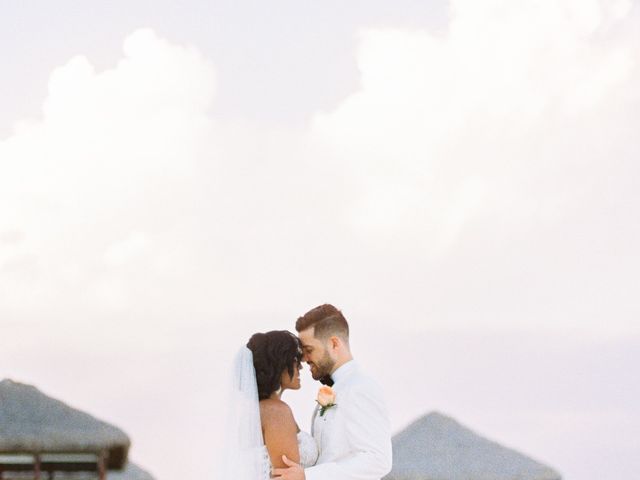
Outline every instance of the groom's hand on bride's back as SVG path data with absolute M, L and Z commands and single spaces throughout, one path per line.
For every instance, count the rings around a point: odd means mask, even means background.
M 287 468 L 277 468 L 273 469 L 273 474 L 274 478 L 279 478 L 285 480 L 305 480 L 305 476 L 304 469 L 298 464 L 288 459 L 289 458 L 285 455 L 282 456 L 283 461 L 287 466 Z

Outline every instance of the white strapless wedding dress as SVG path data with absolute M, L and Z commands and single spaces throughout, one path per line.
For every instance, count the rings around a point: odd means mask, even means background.
M 318 448 L 315 439 L 307 432 L 300 431 L 297 436 L 300 458 L 300 465 L 305 468 L 315 465 L 319 455 Z M 262 479 L 270 479 L 272 466 L 266 446 L 263 446 L 263 463 L 264 467 Z

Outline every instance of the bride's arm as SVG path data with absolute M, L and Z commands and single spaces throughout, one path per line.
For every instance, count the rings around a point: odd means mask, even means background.
M 282 459 L 283 454 L 297 463 L 300 459 L 297 438 L 297 426 L 290 407 L 286 403 L 279 401 L 266 401 L 261 403 L 261 417 L 265 444 L 271 460 L 272 465 L 276 468 L 286 467 Z

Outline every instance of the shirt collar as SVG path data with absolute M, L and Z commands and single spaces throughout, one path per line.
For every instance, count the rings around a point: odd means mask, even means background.
M 331 376 L 335 384 L 339 383 L 342 380 L 350 375 L 354 371 L 357 369 L 357 364 L 354 360 L 350 360 L 344 364 L 337 369 Z

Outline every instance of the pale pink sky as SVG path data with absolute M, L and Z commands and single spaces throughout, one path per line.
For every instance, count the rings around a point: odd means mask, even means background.
M 179 11 L 167 1 L 154 10 L 134 1 L 130 12 L 77 10 L 67 15 L 14 6 L 4 14 L 2 51 L 15 65 L 3 79 L 0 133 L 0 320 L 6 344 L 0 351 L 0 376 L 23 381 L 121 426 L 133 437 L 132 457 L 160 478 L 203 478 L 215 456 L 216 428 L 223 404 L 216 392 L 230 356 L 255 331 L 289 328 L 306 309 L 327 301 L 342 307 L 353 324 L 356 357 L 386 385 L 394 430 L 433 408 L 449 414 L 480 432 L 556 467 L 569 480 L 631 477 L 640 469 L 638 383 L 630 368 L 640 359 L 638 219 L 639 19 L 637 2 L 464 0 L 426 4 L 407 1 L 399 14 L 378 3 L 351 5 L 338 15 L 339 3 L 292 2 L 244 13 L 242 2 L 196 3 Z M 303 390 L 289 396 L 304 428 L 313 405 L 314 387 L 308 377 Z

